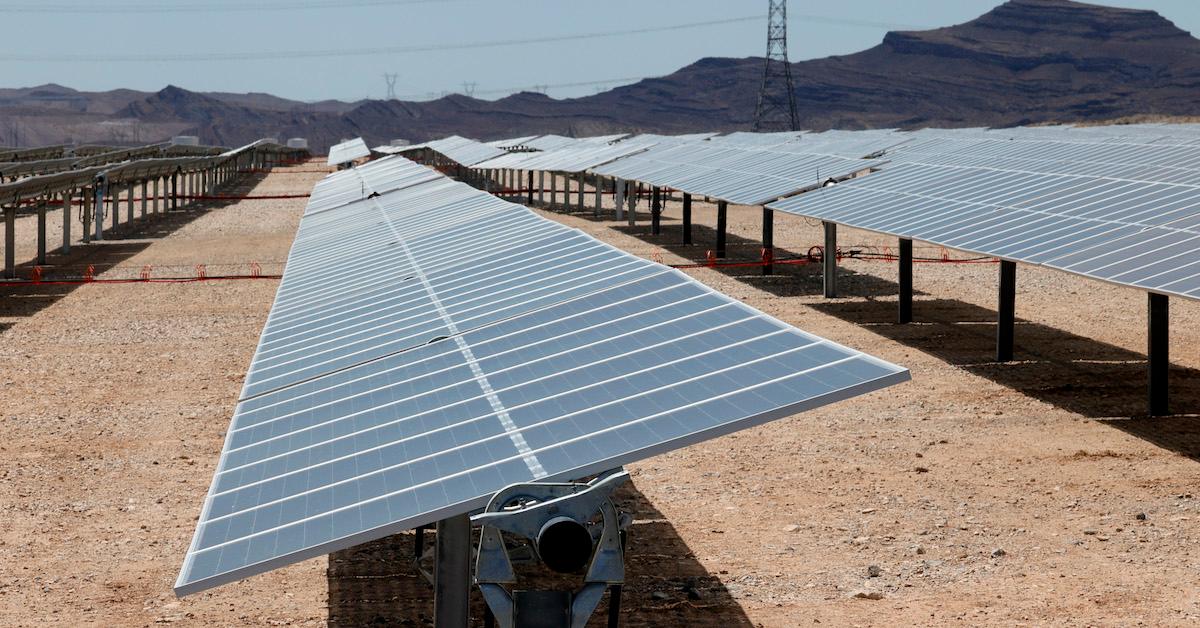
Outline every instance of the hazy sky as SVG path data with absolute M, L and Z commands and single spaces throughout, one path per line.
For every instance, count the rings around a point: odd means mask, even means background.
M 0 87 L 21 87 L 53 82 L 88 91 L 125 87 L 153 91 L 172 83 L 196 91 L 260 91 L 302 100 L 380 98 L 388 93 L 383 73 L 398 73 L 397 96 L 419 100 L 446 91 L 464 91 L 463 82 L 475 82 L 476 96 L 494 99 L 521 88 L 547 85 L 547 93 L 558 98 L 586 95 L 637 77 L 663 75 L 705 56 L 741 57 L 764 54 L 767 0 L 211 0 L 0 0 Z M 935 27 L 967 21 L 989 10 L 1001 0 L 790 0 L 790 57 L 794 61 L 857 51 L 878 44 L 887 30 Z M 1200 0 L 1106 0 L 1095 3 L 1156 10 L 1185 30 L 1200 32 Z M 553 37 L 553 42 L 519 43 Z

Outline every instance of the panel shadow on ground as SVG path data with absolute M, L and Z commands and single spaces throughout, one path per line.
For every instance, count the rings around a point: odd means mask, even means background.
M 626 558 L 626 584 L 622 597 L 621 625 L 626 627 L 707 626 L 726 628 L 751 628 L 753 624 L 718 577 L 706 571 L 674 528 L 630 482 L 615 495 L 618 507 L 634 516 Z M 330 627 L 375 626 L 432 626 L 433 606 L 432 588 L 417 571 L 413 560 L 414 534 L 409 532 L 330 554 L 328 571 L 328 618 Z M 483 603 L 477 589 L 472 590 L 472 626 L 482 626 Z M 597 627 L 606 626 L 607 595 L 588 625 Z M 426 547 L 432 547 L 435 535 L 430 530 L 426 535 Z

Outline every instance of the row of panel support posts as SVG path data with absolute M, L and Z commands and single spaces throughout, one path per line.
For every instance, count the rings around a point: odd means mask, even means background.
M 997 330 L 997 349 L 996 358 L 998 362 L 1012 361 L 1014 354 L 1013 346 L 1014 342 L 1016 278 L 1016 262 L 1001 260 L 999 272 L 999 300 Z
M 1162 416 L 1169 414 L 1169 396 L 1168 391 L 1169 369 L 1169 299 L 1165 294 L 1148 293 L 1148 382 L 1149 412 L 1150 416 Z
M 687 245 L 692 244 L 692 196 L 688 193 L 684 193 L 682 203 L 682 244 Z
M 726 258 L 726 244 L 727 216 L 728 202 L 719 199 L 717 208 L 716 258 Z
M 899 324 L 907 324 L 913 321 L 913 241 L 909 239 L 899 239 L 899 283 L 898 320 Z
M 763 250 L 763 268 L 762 275 L 768 276 L 773 274 L 773 257 L 774 253 L 773 236 L 773 227 L 774 219 L 773 210 L 763 207 L 763 232 L 762 236 Z
M 662 196 L 661 189 L 656 186 L 652 188 L 651 197 L 651 233 L 655 236 L 660 235 L 661 230 Z
M 837 243 L 837 223 L 823 222 L 824 234 L 824 245 L 822 254 L 824 294 L 825 298 L 836 298 L 838 293 L 837 286 L 837 268 L 838 264 Z
M 434 625 L 438 628 L 467 628 L 469 621 L 469 603 L 471 583 L 470 557 L 471 553 L 471 523 L 468 515 L 463 514 L 437 522 L 436 527 L 434 578 Z

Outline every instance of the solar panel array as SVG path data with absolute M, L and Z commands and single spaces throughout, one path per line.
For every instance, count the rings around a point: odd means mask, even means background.
M 712 290 L 675 270 L 632 256 L 525 209 L 442 177 L 418 183 L 404 159 L 393 156 L 379 172 L 337 174 L 318 187 L 300 227 L 175 591 L 186 594 L 482 507 L 493 493 L 511 483 L 576 479 L 666 451 L 903 381 L 908 371 L 793 328 Z M 371 184 L 392 191 L 351 200 L 342 191 L 392 172 L 397 180 Z
M 1081 168 L 1075 163 L 1030 164 L 1024 169 L 908 162 L 893 164 L 877 174 L 768 205 L 781 211 L 1009 260 L 1043 265 L 1097 279 L 1164 293 L 1200 299 L 1200 186 L 1071 173 Z
M 337 166 L 370 156 L 371 152 L 362 138 L 355 138 L 332 146 L 329 151 L 327 163 L 332 166 Z

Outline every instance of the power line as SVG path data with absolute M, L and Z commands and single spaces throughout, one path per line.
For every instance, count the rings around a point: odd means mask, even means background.
M 282 59 L 323 58 L 411 54 L 416 53 L 482 49 L 612 38 L 634 35 L 704 28 L 739 23 L 764 21 L 762 15 L 756 15 L 688 23 L 666 26 L 603 32 L 581 33 L 540 38 L 532 38 L 435 45 L 380 47 L 334 50 L 306 50 L 158 55 L 127 55 L 71 54 L 64 55 L 0 53 L 0 61 L 20 62 L 84 63 L 89 62 L 114 63 L 235 61 Z
M 116 3 L 90 2 L 86 4 L 60 3 L 0 3 L 0 14 L 18 14 L 51 13 L 58 14 L 169 13 L 256 12 L 337 9 L 356 7 L 385 7 L 477 2 L 482 0 L 290 0 L 269 2 L 202 2 L 178 4 L 158 3 Z

